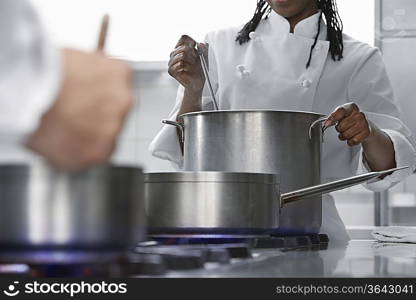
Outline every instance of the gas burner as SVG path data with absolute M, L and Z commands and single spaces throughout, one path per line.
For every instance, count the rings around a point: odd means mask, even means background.
M 94 250 L 65 250 L 61 249 L 57 250 L 51 249 L 32 249 L 34 250 L 6 251 L 0 251 L 0 264 L 17 264 L 40 265 L 50 264 L 59 265 L 70 265 L 93 264 L 103 264 L 116 261 L 123 255 L 123 252 L 118 251 Z
M 329 241 L 328 235 L 323 234 L 317 235 L 293 236 L 278 237 L 280 236 L 273 236 L 266 238 L 258 238 L 254 240 L 252 246 L 257 249 L 274 248 L 278 248 L 285 251 L 296 249 L 300 249 L 304 248 L 314 250 L 322 250 L 327 249 Z
M 257 238 L 266 238 L 271 236 L 266 234 L 256 235 L 250 235 L 252 234 L 247 235 L 225 234 L 149 234 L 149 237 L 154 238 L 162 238 L 166 239 L 171 238 L 198 239 L 196 238 L 203 239 L 238 239 Z
M 250 245 L 244 243 L 236 244 L 228 243 L 230 244 L 194 244 L 182 245 L 184 244 L 176 245 L 162 245 L 154 247 L 148 247 L 138 246 L 135 250 L 136 253 L 147 254 L 158 254 L 168 256 L 178 256 L 176 255 L 191 256 L 196 255 L 202 258 L 203 261 L 208 262 L 216 262 L 221 263 L 228 262 L 232 258 L 250 258 L 251 256 Z
M 233 235 L 201 235 L 203 234 L 194 235 L 190 234 L 186 235 L 180 234 L 181 235 L 169 234 L 167 235 L 150 235 L 149 237 L 153 240 L 163 245 L 203 245 L 224 244 L 228 244 L 245 243 L 249 240 L 260 238 L 266 238 L 270 236 L 255 236 Z
M 285 249 L 303 248 L 320 249 L 326 249 L 329 241 L 328 236 L 324 234 L 314 235 L 292 236 L 281 236 L 259 235 L 203 235 L 197 234 L 199 235 L 151 235 L 150 237 L 157 243 L 164 245 L 214 245 L 241 244 L 245 244 L 249 247 L 259 249 L 269 248 L 286 250 Z
M 212 235 L 153 235 L 148 242 L 141 243 L 129 250 L 123 252 L 104 250 L 99 251 L 77 250 L 43 250 L 19 251 L 0 251 L 0 277 L 16 276 L 37 277 L 139 277 L 164 276 L 173 271 L 181 271 L 203 269 L 209 267 L 231 264 L 239 261 L 252 259 L 258 253 L 252 254 L 256 249 L 259 251 L 265 249 L 282 252 L 301 249 L 310 250 L 318 250 L 325 249 L 328 245 L 328 237 L 323 235 L 287 236 L 282 237 L 272 236 Z
M 112 277 L 118 274 L 114 267 L 124 254 L 120 251 L 76 250 L 32 249 L 34 250 L 6 251 L 0 251 L 0 277 L 4 277 L 9 274 L 13 274 L 17 276 L 23 275 L 27 277 L 97 277 L 101 276 Z M 26 270 L 22 274 L 22 270 Z
M 28 277 L 30 274 L 30 268 L 28 265 L 22 264 L 0 264 L 0 277 L 3 278 L 11 278 L 24 277 Z

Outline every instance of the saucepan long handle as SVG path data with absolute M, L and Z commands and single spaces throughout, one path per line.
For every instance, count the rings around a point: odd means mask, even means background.
M 181 140 L 182 144 L 184 143 L 185 135 L 185 125 L 182 123 L 164 119 L 162 122 L 164 124 L 171 125 L 177 127 L 179 130 L 181 134 Z
M 369 181 L 372 179 L 378 178 L 384 175 L 397 171 L 409 168 L 410 167 L 402 167 L 379 172 L 372 172 L 359 175 L 341 180 L 331 182 L 298 190 L 286 193 L 281 195 L 280 199 L 281 205 L 297 201 L 302 199 L 302 198 L 320 195 L 331 192 L 344 189 L 361 183 Z

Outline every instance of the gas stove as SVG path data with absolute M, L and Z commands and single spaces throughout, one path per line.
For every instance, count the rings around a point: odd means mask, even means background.
M 327 248 L 329 240 L 326 235 L 289 236 L 281 237 L 269 236 L 207 235 L 152 235 L 147 242 L 141 243 L 128 251 L 122 252 L 101 249 L 97 251 L 91 250 L 63 249 L 57 250 L 49 249 L 17 251 L 0 251 L 0 277 L 76 277 L 105 277 L 109 278 L 128 277 L 168 277 L 177 272 L 185 273 L 189 271 L 220 268 L 220 267 L 254 260 L 265 252 L 280 253 L 298 250 L 322 250 Z

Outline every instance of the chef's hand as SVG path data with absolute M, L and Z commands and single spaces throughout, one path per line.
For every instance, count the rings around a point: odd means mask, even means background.
M 327 128 L 336 125 L 336 129 L 339 133 L 339 139 L 342 141 L 347 141 L 348 146 L 355 146 L 360 144 L 364 142 L 369 138 L 372 133 L 372 128 L 374 125 L 369 122 L 366 117 L 364 113 L 360 112 L 359 107 L 354 103 L 348 103 L 338 107 L 329 117 L 324 124 L 324 128 Z
M 170 59 L 168 65 L 168 73 L 182 85 L 187 93 L 199 95 L 202 94 L 203 86 L 204 88 L 205 79 L 201 64 L 196 48 L 196 42 L 190 37 L 186 35 L 183 35 L 178 42 L 174 50 L 170 55 Z M 207 51 L 207 46 L 204 44 L 198 44 L 203 50 Z
M 54 165 L 60 168 L 72 170 L 78 170 L 106 162 L 110 157 L 115 147 L 117 137 L 121 130 L 126 116 L 133 103 L 133 93 L 131 72 L 127 65 L 119 61 L 107 58 L 103 53 L 89 53 L 73 50 L 63 50 L 63 56 L 64 62 L 62 87 L 54 104 L 44 115 L 38 128 L 29 138 L 27 142 L 28 147 L 45 157 Z
M 395 151 L 393 143 L 388 135 L 374 124 L 368 120 L 355 103 L 348 103 L 339 107 L 332 113 L 324 124 L 324 128 L 327 128 L 336 125 L 336 129 L 339 133 L 340 140 L 347 141 L 348 146 L 355 146 L 361 144 L 363 151 L 363 157 L 372 171 L 381 171 L 391 169 L 397 167 L 395 156 Z

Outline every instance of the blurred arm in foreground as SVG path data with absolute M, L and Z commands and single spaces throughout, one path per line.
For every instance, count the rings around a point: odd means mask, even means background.
M 108 58 L 102 51 L 91 53 L 68 49 L 58 50 L 48 39 L 34 10 L 27 1 L 3 0 L 0 4 L 0 37 L 2 41 L 0 48 L 0 145 L 6 150 L 11 145 L 27 147 L 45 158 L 56 167 L 72 170 L 82 169 L 105 162 L 110 158 L 127 114 L 133 102 L 132 78 L 130 69 L 122 62 Z

